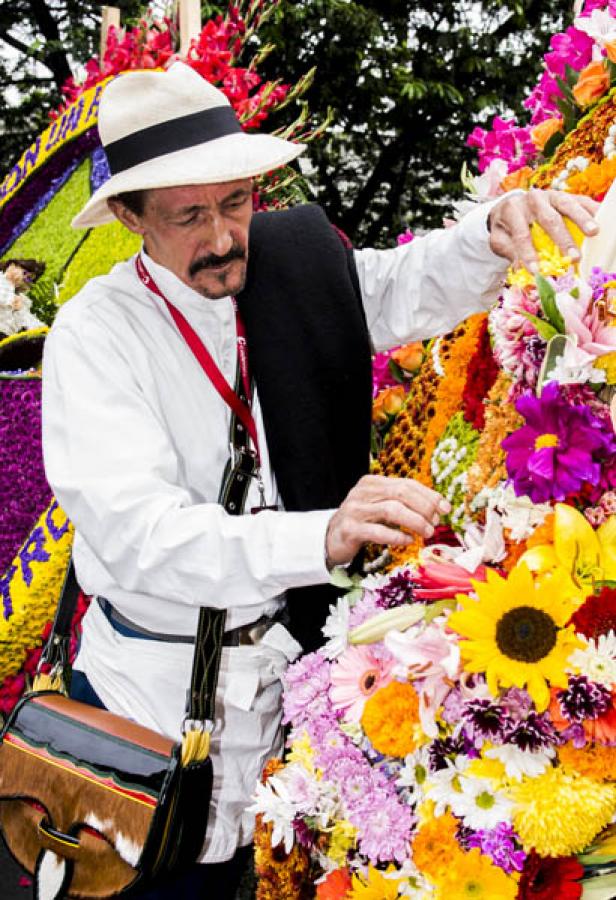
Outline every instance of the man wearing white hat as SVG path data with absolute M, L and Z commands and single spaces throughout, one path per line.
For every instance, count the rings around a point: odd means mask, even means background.
M 567 252 L 574 243 L 560 216 L 567 214 L 588 233 L 595 231 L 593 201 L 553 192 L 518 194 L 472 212 L 457 226 L 389 251 L 349 251 L 316 206 L 252 216 L 252 178 L 294 160 L 302 148 L 269 135 L 244 134 L 226 98 L 188 67 L 178 62 L 166 72 L 130 72 L 112 81 L 103 94 L 98 125 L 112 175 L 74 220 L 75 227 L 91 227 L 117 219 L 144 238 L 141 254 L 91 282 L 59 312 L 45 348 L 43 432 L 48 480 L 75 526 L 74 560 L 81 588 L 96 597 L 84 619 L 74 693 L 176 738 L 182 718 L 200 606 L 227 610 L 225 646 L 217 696 L 219 715 L 211 744 L 216 783 L 202 863 L 182 881 L 147 896 L 233 898 L 241 866 L 235 850 L 251 844 L 253 822 L 246 810 L 263 762 L 280 749 L 280 677 L 291 658 L 316 644 L 330 598 L 327 586 L 331 566 L 349 563 L 366 542 L 400 544 L 410 539 L 401 529 L 429 536 L 448 505 L 434 492 L 412 481 L 368 477 L 371 342 L 379 349 L 447 332 L 467 315 L 491 305 L 510 259 L 536 266 L 528 225 L 538 218 Z

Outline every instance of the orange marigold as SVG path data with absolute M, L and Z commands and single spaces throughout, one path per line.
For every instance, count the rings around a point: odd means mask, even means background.
M 603 196 L 607 191 L 616 177 L 616 158 L 612 157 L 601 161 L 591 163 L 584 171 L 575 173 L 567 178 L 567 188 L 569 192 L 592 197 Z
M 364 731 L 374 747 L 379 753 L 396 757 L 403 757 L 415 750 L 418 742 L 416 738 L 419 720 L 419 698 L 411 684 L 393 681 L 372 695 L 365 705 L 361 721 Z
M 570 742 L 557 749 L 559 760 L 566 773 L 574 775 L 579 774 L 597 781 L 616 781 L 616 753 L 614 747 L 597 744 L 589 744 L 580 748 L 576 748 Z
M 352 880 L 348 868 L 334 870 L 328 875 L 325 880 L 317 886 L 316 896 L 316 900 L 345 900 L 352 886 Z
M 271 842 L 273 827 L 271 823 L 263 823 L 262 816 L 257 815 L 254 843 L 255 853 L 255 868 L 258 878 L 258 883 L 256 895 L 257 900 L 310 900 L 314 895 L 311 873 L 311 864 L 308 850 L 296 844 L 288 855 L 284 852 L 284 846 L 280 844 L 273 848 Z
M 461 852 L 459 844 L 456 838 L 458 823 L 452 813 L 448 812 L 444 815 L 430 820 L 419 829 L 412 843 L 412 855 L 413 861 L 419 870 L 433 881 L 445 874 L 451 863 L 452 856 Z

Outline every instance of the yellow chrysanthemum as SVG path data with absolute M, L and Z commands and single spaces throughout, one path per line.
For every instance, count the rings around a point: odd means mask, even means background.
M 572 652 L 582 645 L 571 626 L 565 627 L 576 607 L 569 590 L 570 579 L 555 575 L 550 579 L 535 581 L 526 565 L 518 565 L 504 579 L 493 570 L 488 570 L 486 583 L 472 582 L 479 599 L 463 595 L 457 595 L 462 610 L 452 613 L 448 621 L 449 626 L 465 638 L 460 644 L 466 672 L 485 673 L 490 691 L 496 696 L 500 688 L 518 687 L 527 689 L 539 711 L 547 709 L 550 697 L 548 684 L 564 688 L 567 684 L 565 667 Z
M 610 385 L 616 384 L 616 351 L 602 356 L 595 360 L 594 365 L 597 368 L 605 370 L 606 374 L 606 382 Z
M 518 876 L 508 875 L 501 869 L 493 864 L 489 857 L 482 854 L 477 847 L 468 852 L 455 852 L 450 858 L 446 873 L 436 881 L 436 900 L 482 900 L 515 900 L 518 894 Z
M 565 274 L 569 271 L 572 261 L 570 257 L 563 254 L 555 243 L 538 223 L 533 223 L 531 227 L 531 235 L 538 259 L 540 273 L 544 276 L 558 277 Z M 525 268 L 521 266 L 515 270 L 511 269 L 508 275 L 508 283 L 524 289 L 535 284 L 535 277 Z M 571 220 L 567 220 L 567 224 L 572 236 L 573 240 L 578 247 L 582 244 L 584 237 L 583 233 Z
M 302 736 L 293 741 L 287 757 L 288 762 L 301 764 L 310 774 L 315 774 L 320 778 L 323 773 L 319 770 L 315 770 L 314 761 L 314 752 L 307 732 L 303 731 Z
M 335 824 L 331 832 L 327 851 L 327 855 L 337 866 L 341 867 L 346 864 L 348 852 L 355 847 L 357 830 L 351 823 L 346 820 L 338 820 Z
M 568 856 L 582 851 L 609 822 L 616 811 L 616 785 L 600 783 L 580 775 L 569 775 L 559 767 L 550 767 L 543 774 L 511 787 L 509 794 L 514 803 L 513 824 L 526 853 L 533 847 L 540 856 Z
M 384 873 L 370 866 L 366 877 L 358 874 L 353 875 L 352 888 L 348 900 L 397 900 L 399 893 L 398 887 L 401 879 L 386 878 Z M 387 868 L 387 873 L 395 872 L 395 866 L 391 865 Z

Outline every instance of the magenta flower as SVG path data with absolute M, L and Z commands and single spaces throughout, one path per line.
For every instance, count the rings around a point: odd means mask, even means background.
M 558 382 L 550 382 L 544 387 L 540 399 L 528 391 L 516 401 L 516 409 L 526 420 L 526 424 L 504 440 L 501 445 L 506 452 L 506 466 L 516 494 L 520 496 L 527 495 L 535 504 L 551 500 L 562 501 L 570 494 L 578 491 L 585 483 L 596 485 L 601 478 L 603 462 L 616 452 L 616 440 L 612 431 L 585 407 L 570 404 L 563 398 Z
M 553 52 L 545 54 L 544 59 L 549 72 L 564 79 L 566 75 L 566 65 L 570 66 L 578 72 L 591 62 L 594 42 L 592 38 L 584 32 L 570 26 L 565 32 L 554 35 L 549 42 Z
M 506 120 L 497 115 L 493 120 L 491 132 L 476 126 L 467 139 L 467 145 L 479 149 L 479 172 L 485 171 L 494 159 L 501 159 L 507 162 L 509 172 L 515 171 L 524 166 L 537 156 L 537 150 L 531 138 L 529 127 L 521 127 L 512 119 Z

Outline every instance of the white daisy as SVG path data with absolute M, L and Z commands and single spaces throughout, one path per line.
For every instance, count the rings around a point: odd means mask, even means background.
M 541 774 L 550 766 L 555 754 L 554 748 L 548 748 L 544 751 L 525 751 L 513 745 L 493 746 L 483 752 L 486 757 L 499 760 L 505 767 L 506 774 L 510 778 L 520 781 L 525 777 L 536 777 Z
M 457 756 L 454 762 L 447 760 L 447 767 L 430 774 L 425 783 L 425 794 L 435 803 L 434 816 L 438 817 L 444 814 L 448 807 L 454 808 L 454 804 L 457 798 L 461 793 L 461 776 L 470 763 L 469 757 L 463 756 Z
M 245 811 L 263 815 L 264 822 L 273 824 L 273 829 L 271 841 L 273 847 L 283 842 L 286 854 L 290 853 L 294 843 L 294 835 L 293 822 L 297 814 L 297 808 L 290 795 L 284 782 L 278 776 L 271 776 L 266 785 L 258 783 L 253 797 L 254 803 Z
M 616 636 L 611 629 L 607 634 L 602 634 L 596 639 L 581 638 L 586 648 L 576 650 L 569 659 L 570 664 L 577 669 L 590 680 L 609 687 L 616 683 Z
M 493 829 L 503 822 L 510 822 L 513 803 L 493 788 L 491 782 L 485 779 L 469 778 L 463 776 L 459 779 L 461 790 L 455 796 L 451 806 L 453 814 L 463 819 L 464 825 L 474 830 Z
M 330 611 L 322 630 L 324 637 L 328 639 L 322 650 L 325 656 L 330 659 L 334 659 L 341 655 L 346 649 L 348 645 L 348 641 L 350 608 L 348 600 L 346 596 L 342 596 L 335 605 L 329 607 Z

